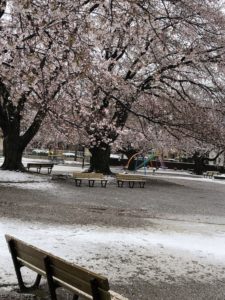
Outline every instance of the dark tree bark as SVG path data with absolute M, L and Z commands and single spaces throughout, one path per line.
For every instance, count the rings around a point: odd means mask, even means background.
M 1 165 L 1 169 L 6 170 L 14 170 L 25 171 L 25 169 L 22 163 L 22 157 L 24 149 L 24 148 L 21 143 L 20 137 L 15 135 L 11 135 L 6 137 L 3 139 L 3 146 L 4 162 L 2 166 Z
M 44 118 L 46 114 L 44 110 L 39 110 L 36 115 L 31 125 L 23 135 L 20 135 L 20 128 L 21 118 L 19 112 L 14 112 L 11 114 L 11 118 L 7 118 L 3 114 L 2 121 L 2 126 L 1 126 L 3 133 L 3 148 L 4 162 L 0 169 L 8 170 L 21 171 L 25 171 L 25 168 L 22 163 L 22 158 L 23 152 L 26 147 L 38 131 Z M 5 117 L 5 122 L 3 117 Z
M 196 153 L 193 157 L 194 161 L 194 173 L 198 175 L 202 175 L 205 170 L 205 162 L 206 158 L 202 156 L 200 156 L 197 154 Z
M 211 158 L 207 157 L 209 156 L 209 153 L 207 153 L 204 155 L 200 155 L 199 152 L 197 152 L 193 155 L 194 165 L 194 172 L 198 175 L 202 175 L 203 173 L 203 172 L 207 171 L 206 168 L 206 163 L 208 163 L 210 161 L 214 161 L 225 151 L 223 150 L 219 151 L 218 152 L 215 156 L 216 157 Z
M 18 114 L 14 113 L 11 120 L 9 119 L 6 123 L 5 121 L 5 126 L 3 126 L 3 149 L 4 161 L 2 167 L 1 165 L 1 169 L 8 170 L 17 170 L 24 171 L 25 169 L 22 163 L 22 155 L 26 145 L 25 146 L 22 139 L 20 136 L 20 118 Z
M 123 154 L 125 154 L 127 156 L 128 160 L 139 151 L 134 149 L 129 149 L 125 150 L 127 149 L 123 149 L 118 152 L 121 152 Z
M 95 147 L 88 150 L 91 152 L 90 165 L 88 172 L 92 172 L 101 173 L 108 175 L 112 174 L 111 170 L 110 169 L 110 146 L 105 146 L 107 147 Z
M 203 157 L 196 157 L 194 160 L 194 173 L 198 175 L 202 175 L 205 170 L 205 158 Z
M 2 167 L 1 165 L 1 169 L 5 170 L 24 171 L 25 171 L 25 168 L 22 163 L 22 158 L 23 152 L 26 147 L 32 139 L 36 134 L 39 129 L 41 124 L 41 120 L 36 121 L 36 117 L 32 124 L 29 128 L 25 133 L 24 135 L 20 136 L 20 117 L 18 116 L 14 116 L 14 122 L 8 126 L 6 131 L 3 130 L 3 149 L 4 161 Z

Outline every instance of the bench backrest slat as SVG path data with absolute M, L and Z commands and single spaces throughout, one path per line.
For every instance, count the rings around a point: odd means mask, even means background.
M 74 172 L 73 175 L 74 178 L 80 178 L 89 179 L 89 173 Z
M 101 173 L 88 173 L 74 172 L 73 175 L 74 178 L 89 179 L 93 179 L 91 178 L 98 179 L 104 179 L 104 175 Z
M 92 294 L 90 280 L 96 279 L 98 283 L 100 294 L 102 295 L 101 300 L 111 300 L 109 292 L 108 294 L 109 286 L 108 279 L 105 277 L 68 262 L 47 252 L 25 243 L 13 237 L 6 235 L 7 242 L 12 241 L 18 260 L 20 260 L 22 264 L 27 266 L 34 270 L 38 273 L 42 275 L 46 275 L 45 272 L 44 259 L 47 255 L 50 259 L 51 269 L 53 273 L 54 278 L 61 286 L 66 287 L 68 285 L 75 288 L 75 289 L 87 294 L 90 295 Z
M 144 177 L 140 175 L 124 174 L 116 174 L 117 181 L 118 180 L 133 180 L 131 179 L 136 180 L 145 180 L 145 179 Z
M 52 167 L 55 165 L 53 164 L 48 163 L 50 164 L 47 163 L 29 163 L 28 162 L 27 167 Z
M 94 178 L 103 179 L 104 177 L 105 176 L 101 173 L 88 173 L 90 174 L 90 178 Z

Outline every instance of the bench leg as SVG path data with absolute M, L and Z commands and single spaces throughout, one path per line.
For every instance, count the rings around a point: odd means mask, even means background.
M 46 274 L 48 285 L 49 290 L 50 294 L 51 300 L 57 300 L 56 290 L 57 286 L 57 285 L 54 281 L 51 270 L 51 264 L 50 266 L 51 262 L 49 256 L 45 256 L 44 258 L 44 262 L 46 273 Z
M 36 290 L 39 286 L 41 279 L 41 275 L 39 274 L 37 274 L 37 276 L 33 285 L 29 287 L 26 287 L 24 283 L 20 269 L 23 267 L 20 263 L 17 258 L 16 249 L 15 249 L 13 241 L 12 240 L 8 242 L 8 243 L 12 258 L 16 274 L 19 286 L 21 292 L 30 292 Z
M 41 169 L 41 167 L 37 168 L 37 173 L 40 173 Z
M 104 187 L 106 187 L 107 183 L 107 180 L 102 180 L 101 182 L 101 186 Z
M 119 180 L 117 181 L 118 187 L 123 187 L 124 182 Z
M 132 188 L 134 187 L 134 181 L 129 181 L 129 187 Z
M 75 183 L 77 187 L 78 185 L 80 188 L 82 180 L 79 179 L 75 179 Z
M 95 180 L 90 180 L 88 181 L 89 183 L 89 187 L 94 187 Z
M 140 188 L 144 188 L 145 184 L 145 182 L 139 182 L 139 184 Z
M 48 168 L 48 174 L 51 174 L 52 170 L 52 168 Z

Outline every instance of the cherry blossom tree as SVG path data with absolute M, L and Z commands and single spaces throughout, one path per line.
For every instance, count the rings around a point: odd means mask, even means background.
M 188 112 L 186 116 L 190 123 L 189 126 L 179 128 L 175 127 L 165 127 L 159 129 L 160 143 L 162 148 L 171 148 L 191 158 L 194 162 L 194 172 L 200 175 L 205 169 L 205 164 L 210 161 L 214 161 L 217 157 L 225 151 L 225 126 L 224 111 L 220 109 L 215 104 L 212 109 L 204 108 L 193 109 Z M 214 157 L 210 157 L 210 153 L 214 153 Z
M 21 161 L 23 151 L 39 130 L 51 107 L 57 106 L 63 101 L 71 101 L 72 96 L 65 92 L 67 84 L 76 81 L 88 65 L 88 48 L 85 34 L 88 30 L 88 23 L 87 19 L 93 7 L 93 1 L 30 0 L 6 1 L 2 0 L 0 12 L 0 71 L 0 126 L 2 130 L 4 139 L 4 153 L 5 159 L 2 168 L 12 170 L 22 170 L 23 166 Z
M 199 0 L 183 1 L 158 0 L 152 1 L 113 0 L 98 2 L 92 12 L 91 33 L 90 40 L 94 46 L 91 53 L 92 67 L 88 76 L 74 88 L 75 85 L 68 87 L 68 93 L 73 93 L 75 100 L 71 108 L 63 108 L 63 112 L 71 110 L 70 123 L 74 122 L 81 132 L 85 143 L 92 153 L 91 171 L 109 172 L 108 161 L 111 146 L 123 130 L 128 118 L 132 114 L 139 118 L 173 131 L 205 131 L 204 127 L 211 127 L 206 122 L 203 128 L 197 125 L 196 118 L 201 117 L 202 111 L 213 110 L 220 105 L 219 109 L 223 109 L 224 97 L 223 81 L 224 77 L 224 15 L 221 9 L 221 1 L 203 1 Z M 61 114 L 58 110 L 57 115 Z
M 214 109 L 209 110 L 204 108 L 196 110 L 193 108 L 183 117 L 190 121 L 191 126 L 188 126 L 179 128 L 176 126 L 161 126 L 157 124 L 151 124 L 145 120 L 139 120 L 139 122 L 133 118 L 129 120 L 113 146 L 117 150 L 127 154 L 131 153 L 131 156 L 136 153 L 143 154 L 145 155 L 152 151 L 157 154 L 171 151 L 192 159 L 194 162 L 194 172 L 200 175 L 205 170 L 207 162 L 213 161 L 221 155 L 225 150 L 225 128 L 224 111 L 217 109 L 214 105 Z
M 123 130 L 128 118 L 132 114 L 153 124 L 172 130 L 200 131 L 193 126 L 192 111 L 213 110 L 220 105 L 219 109 L 223 109 L 224 90 L 223 86 L 224 70 L 224 17 L 220 1 L 200 0 L 180 1 L 166 0 L 145 0 L 141 1 L 125 0 L 41 1 L 37 0 L 29 1 L 8 1 L 8 13 L 2 4 L 0 40 L 2 50 L 1 54 L 0 123 L 4 136 L 5 160 L 3 168 L 20 169 L 22 151 L 39 130 L 43 120 L 51 120 L 60 131 L 69 132 L 70 125 L 79 134 L 81 142 L 89 148 L 92 154 L 90 171 L 109 173 L 109 160 L 110 148 Z

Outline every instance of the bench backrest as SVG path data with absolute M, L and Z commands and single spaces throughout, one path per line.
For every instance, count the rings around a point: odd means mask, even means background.
M 214 170 L 213 175 L 219 175 L 221 173 L 219 171 L 215 171 Z
M 91 178 L 99 179 L 103 179 L 104 177 L 105 176 L 101 173 L 88 173 L 74 172 L 73 175 L 74 178 L 93 179 Z
M 9 235 L 6 235 L 6 240 L 15 251 L 17 258 L 21 265 L 25 266 L 31 269 L 41 275 L 46 277 L 46 272 L 45 267 L 44 260 L 47 256 L 50 263 L 51 271 L 54 279 L 60 286 L 65 288 L 79 295 L 81 295 L 87 299 L 92 299 L 92 293 L 91 282 L 93 279 L 97 283 L 99 295 L 99 300 L 110 300 L 111 298 L 109 291 L 109 284 L 107 278 L 85 269 L 74 264 L 72 264 L 60 258 L 26 243 Z
M 103 179 L 104 177 L 105 176 L 101 173 L 89 173 L 89 177 L 90 179 L 93 178 Z
M 28 162 L 27 167 L 52 167 L 55 165 L 51 163 L 29 163 Z
M 119 180 L 145 180 L 145 179 L 144 177 L 140 175 L 124 174 L 119 173 L 117 174 L 116 175 L 116 179 Z
M 221 173 L 218 171 L 208 171 L 204 173 L 204 176 L 212 177 L 216 175 L 219 175 Z

